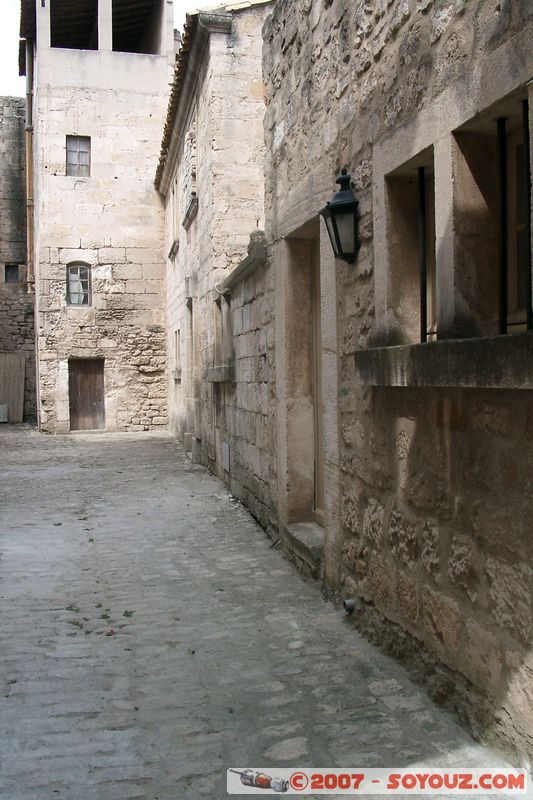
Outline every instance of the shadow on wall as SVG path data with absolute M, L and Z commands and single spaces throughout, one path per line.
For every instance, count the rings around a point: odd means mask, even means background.
M 360 388 L 357 462 L 354 489 L 343 498 L 343 524 L 354 536 L 344 541 L 344 564 L 356 579 L 345 578 L 345 588 L 364 600 L 356 617 L 359 628 L 386 650 L 406 662 L 438 701 L 457 712 L 476 735 L 508 747 L 517 761 L 526 762 L 533 757 L 533 542 L 530 531 L 533 517 L 533 393 L 527 390 L 408 387 L 393 386 L 393 375 L 388 376 L 391 386 Z M 454 322 L 461 329 L 461 318 Z

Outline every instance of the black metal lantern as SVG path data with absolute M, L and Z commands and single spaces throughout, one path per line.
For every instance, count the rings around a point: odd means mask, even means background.
M 339 177 L 335 181 L 340 185 L 340 189 L 319 213 L 324 218 L 335 256 L 350 263 L 355 263 L 360 244 L 358 236 L 358 216 L 357 211 L 359 203 L 351 188 L 351 177 L 347 173 L 347 169 L 343 168 Z

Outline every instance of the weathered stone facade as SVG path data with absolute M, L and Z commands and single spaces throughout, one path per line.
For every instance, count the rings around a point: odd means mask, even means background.
M 400 0 L 280 0 L 264 27 L 264 76 L 266 84 L 266 230 L 276 291 L 277 467 L 281 529 L 289 544 L 291 521 L 305 518 L 301 500 L 310 497 L 297 472 L 306 459 L 304 439 L 324 437 L 324 585 L 338 597 L 358 597 L 357 624 L 386 649 L 407 661 L 438 698 L 459 711 L 479 734 L 496 737 L 524 761 L 533 753 L 531 477 L 533 473 L 531 335 L 466 340 L 457 353 L 445 340 L 497 335 L 497 234 L 495 188 L 496 117 L 507 117 L 509 130 L 517 129 L 533 68 L 530 44 L 533 28 L 531 5 L 525 2 Z M 312 426 L 311 392 L 291 388 L 299 346 L 294 341 L 294 285 L 308 256 L 301 248 L 319 249 L 322 372 L 317 403 L 322 406 L 322 429 Z M 434 183 L 437 341 L 417 346 L 419 292 L 416 219 L 412 224 L 411 199 L 421 165 Z M 334 179 L 342 166 L 349 166 L 359 203 L 361 248 L 355 266 L 334 259 L 318 212 L 334 191 Z
M 273 355 L 273 308 L 267 292 L 272 289 L 272 275 L 263 266 L 228 288 L 224 281 L 235 272 L 246 255 L 251 233 L 263 227 L 263 132 L 264 100 L 261 73 L 261 29 L 270 4 L 251 2 L 234 11 L 201 12 L 188 16 L 181 59 L 177 66 L 167 122 L 167 133 L 156 183 L 166 202 L 167 289 L 167 325 L 170 372 L 169 406 L 171 428 L 181 437 L 194 459 L 207 465 L 230 485 L 234 494 L 245 502 L 266 527 L 274 526 L 272 492 L 273 461 L 272 457 L 274 364 Z
M 0 353 L 23 353 L 25 357 L 24 420 L 31 421 L 35 418 L 35 350 L 33 296 L 26 293 L 26 211 L 24 130 L 25 108 L 24 99 L 3 96 L 0 100 L 0 313 Z M 10 268 L 19 274 L 16 280 L 9 273 Z
M 163 248 L 164 227 L 163 210 L 152 182 L 158 155 L 174 49 L 171 2 L 153 5 L 160 9 L 158 44 L 133 52 L 118 52 L 114 47 L 111 0 L 99 4 L 98 50 L 54 46 L 49 4 L 37 8 L 34 96 L 36 231 L 36 307 L 40 395 L 40 429 L 58 433 L 72 429 L 69 377 L 73 361 L 103 361 L 106 430 L 145 430 L 167 426 L 166 349 L 164 298 L 165 284 Z M 90 137 L 90 175 L 67 174 L 67 137 Z M 90 298 L 80 306 L 68 302 L 68 265 L 83 265 L 90 277 Z M 56 27 L 69 23 L 65 18 L 56 21 Z

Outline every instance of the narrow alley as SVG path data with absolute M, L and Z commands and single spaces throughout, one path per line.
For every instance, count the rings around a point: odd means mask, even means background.
M 0 456 L 3 468 L 0 527 L 0 607 L 2 618 L 0 653 L 1 798 L 5 800 L 185 800 L 226 797 L 227 767 L 306 766 L 397 767 L 420 763 L 442 766 L 495 766 L 505 762 L 481 746 L 409 680 L 404 670 L 358 636 L 350 620 L 321 598 L 318 585 L 304 581 L 243 508 L 206 470 L 191 464 L 173 440 L 164 434 L 117 434 L 46 437 L 24 428 L 9 429 L 0 436 Z

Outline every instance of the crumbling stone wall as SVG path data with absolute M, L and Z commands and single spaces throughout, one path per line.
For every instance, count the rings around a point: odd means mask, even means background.
M 266 224 L 274 262 L 283 260 L 283 238 L 306 225 L 331 196 L 340 167 L 348 165 L 359 201 L 361 247 L 356 266 L 336 261 L 335 321 L 340 343 L 337 351 L 339 456 L 338 471 L 325 475 L 331 491 L 340 483 L 340 529 L 326 516 L 324 568 L 327 588 L 338 596 L 358 597 L 357 625 L 390 652 L 406 660 L 438 699 L 447 703 L 468 720 L 477 733 L 499 738 L 523 761 L 533 752 L 532 555 L 530 536 L 532 453 L 530 390 L 368 387 L 355 378 L 354 355 L 377 341 L 377 328 L 386 329 L 376 307 L 378 239 L 384 236 L 385 213 L 377 204 L 373 176 L 380 168 L 373 155 L 393 133 L 400 143 L 403 125 L 411 125 L 406 136 L 425 147 L 433 108 L 436 127 L 447 135 L 457 108 L 473 105 L 472 115 L 506 91 L 527 81 L 532 9 L 527 2 L 399 0 L 280 0 L 265 25 L 263 70 L 267 88 L 266 141 Z M 435 171 L 440 180 L 447 166 L 435 150 Z M 437 193 L 436 219 L 447 197 Z M 483 72 L 483 62 L 491 56 L 497 66 Z M 442 248 L 453 228 L 442 233 Z M 464 88 L 473 79 L 476 93 Z M 465 268 L 464 253 L 456 274 Z
M 24 417 L 27 422 L 35 419 L 35 357 L 33 296 L 26 293 L 26 228 L 25 185 L 25 151 L 24 136 L 25 102 L 21 98 L 3 97 L 0 101 L 0 353 L 24 352 L 26 363 L 24 402 Z M 19 279 L 17 283 L 5 283 L 5 264 L 19 265 Z

